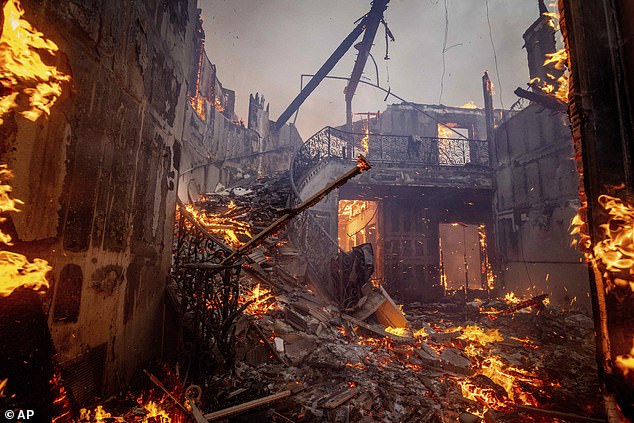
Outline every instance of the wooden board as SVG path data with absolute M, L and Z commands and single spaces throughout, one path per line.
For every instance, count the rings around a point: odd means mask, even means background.
M 408 322 L 402 312 L 382 286 L 379 286 L 380 291 L 386 300 L 375 312 L 378 321 L 386 327 L 400 328 L 404 328 L 407 326 Z

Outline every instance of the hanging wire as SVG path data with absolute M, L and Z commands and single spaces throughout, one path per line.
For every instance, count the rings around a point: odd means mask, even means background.
M 448 30 L 449 26 L 448 13 L 448 0 L 444 0 L 445 16 L 445 24 L 443 45 L 442 52 L 442 74 L 440 84 L 440 92 L 438 104 L 442 104 L 442 99 L 444 88 L 444 80 L 446 72 L 446 66 L 445 55 L 447 50 Z

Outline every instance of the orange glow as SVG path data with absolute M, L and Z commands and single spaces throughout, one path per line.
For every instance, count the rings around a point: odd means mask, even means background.
M 634 206 L 624 203 L 621 199 L 606 195 L 601 195 L 598 199 L 599 204 L 605 211 L 608 217 L 607 221 L 601 225 L 602 239 L 593 246 L 585 228 L 585 221 L 581 216 L 584 208 L 574 217 L 571 223 L 571 235 L 579 235 L 578 243 L 585 253 L 586 259 L 590 262 L 596 260 L 602 263 L 605 268 L 604 276 L 608 282 L 607 290 L 617 287 L 629 288 L 634 292 Z
M 233 202 L 229 204 L 229 212 L 224 214 L 214 213 L 207 213 L 201 210 L 196 209 L 194 205 L 190 204 L 185 204 L 185 209 L 206 229 L 213 234 L 222 237 L 227 244 L 235 248 L 237 248 L 244 244 L 237 235 L 242 235 L 251 238 L 251 228 L 249 224 L 232 217 L 226 215 L 236 208 Z
M 477 109 L 478 107 L 473 100 L 471 100 L 461 106 L 459 106 L 460 108 L 469 109 Z
M 500 333 L 498 329 L 485 330 L 475 325 L 470 325 L 463 329 L 462 334 L 457 338 L 472 341 L 484 346 L 490 343 L 498 342 L 502 342 L 504 339 Z
M 633 345 L 631 350 L 629 354 L 625 355 L 620 355 L 616 357 L 615 362 L 616 367 L 620 369 L 626 377 L 631 373 L 634 374 L 634 340 Z
M 8 251 L 2 250 L 0 253 L 0 296 L 9 296 L 17 287 L 27 287 L 37 290 L 41 288 L 48 288 L 48 282 L 45 277 L 46 273 L 52 270 L 47 261 L 36 258 L 31 262 L 23 255 Z M 11 186 L 6 183 L 7 179 L 12 178 L 12 172 L 4 165 L 0 165 L 0 213 L 9 212 L 18 212 L 15 206 L 23 202 L 10 198 Z M 11 246 L 11 235 L 3 233 L 0 229 L 0 242 Z M 0 217 L 0 223 L 4 222 L 6 218 Z
M 429 336 L 427 332 L 426 332 L 424 328 L 422 328 L 412 334 L 416 338 L 423 338 Z
M 4 380 L 0 380 L 0 398 L 3 398 L 5 395 L 5 391 L 8 380 L 9 379 L 2 379 Z
M 405 328 L 398 328 L 389 326 L 384 329 L 387 332 L 393 335 L 399 336 L 402 337 L 411 337 L 411 332 L 409 329 Z
M 464 380 L 457 380 L 458 385 L 460 386 L 463 397 L 471 400 L 491 408 L 497 409 L 504 408 L 506 405 L 505 401 L 497 396 L 495 390 L 491 388 L 478 386 L 466 379 Z
M 504 300 L 506 303 L 513 304 L 518 304 L 522 301 L 519 297 L 518 298 L 514 292 L 510 292 L 505 295 Z
M 261 287 L 259 282 L 251 292 L 241 297 L 240 301 L 242 304 L 253 301 L 244 311 L 245 314 L 260 316 L 265 314 L 270 310 L 277 309 L 278 307 L 276 303 L 275 298 L 271 292 L 265 288 Z
M 18 0 L 9 0 L 3 8 L 4 20 L 0 42 L 0 79 L 6 87 L 14 91 L 0 100 L 0 125 L 2 124 L 4 115 L 15 108 L 20 108 L 19 114 L 32 121 L 36 120 L 43 114 L 49 115 L 51 109 L 62 93 L 62 82 L 70 81 L 70 76 L 58 71 L 56 67 L 45 64 L 37 50 L 44 51 L 49 55 L 54 57 L 59 47 L 52 41 L 47 39 L 23 17 L 24 13 Z M 17 101 L 20 94 L 28 98 L 28 109 L 18 105 Z
M 367 154 L 369 150 L 369 124 L 368 124 L 364 122 L 364 131 L 365 135 L 363 137 L 361 141 L 363 150 L 365 154 Z

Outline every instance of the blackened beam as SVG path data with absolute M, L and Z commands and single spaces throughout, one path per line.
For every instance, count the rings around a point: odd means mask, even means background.
M 367 14 L 361 20 L 348 36 L 343 41 L 331 55 L 322 66 L 281 115 L 275 123 L 274 127 L 279 130 L 303 103 L 306 99 L 317 87 L 345 54 L 364 30 L 369 18 L 370 14 Z
M 354 65 L 349 82 L 345 90 L 345 100 L 347 105 L 350 105 L 357 88 L 359 81 L 366 64 L 379 24 L 383 18 L 383 14 L 387 7 L 389 0 L 375 0 L 372 5 L 371 9 L 366 19 L 367 23 L 364 34 L 363 39 L 359 48 L 359 52 Z M 350 125 L 352 121 L 351 108 L 347 106 L 347 124 Z M 348 130 L 352 130 L 349 126 Z
M 524 98 L 536 103 L 548 109 L 563 113 L 566 113 L 568 108 L 567 104 L 560 100 L 554 97 L 547 95 L 538 94 L 533 92 L 528 91 L 518 87 L 514 92 L 518 97 Z
M 316 204 L 320 201 L 328 194 L 335 189 L 341 186 L 354 177 L 371 168 L 370 164 L 364 156 L 360 155 L 356 166 L 348 171 L 326 187 L 316 193 L 298 206 L 289 210 L 270 225 L 238 249 L 232 252 L 221 264 L 224 265 L 230 263 L 235 259 L 248 253 L 251 249 L 255 247 L 266 238 L 272 234 L 285 224 L 292 218 Z

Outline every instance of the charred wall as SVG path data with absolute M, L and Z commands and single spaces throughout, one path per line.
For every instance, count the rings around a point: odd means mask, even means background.
M 533 104 L 499 126 L 494 133 L 494 146 L 496 182 L 495 207 L 499 270 L 506 289 L 517 292 L 549 292 L 554 301 L 563 305 L 573 303 L 586 309 L 589 305 L 587 270 L 581 259 L 581 254 L 570 245 L 570 222 L 576 213 L 580 203 L 578 192 L 578 177 L 575 166 L 573 146 L 566 116 L 560 113 L 554 113 Z
M 196 17 L 196 30 L 193 34 L 193 46 L 192 67 L 189 73 L 192 79 L 189 91 L 189 101 L 184 111 L 186 122 L 179 164 L 180 168 L 178 195 L 184 201 L 190 201 L 207 192 L 212 192 L 221 186 L 230 186 L 244 179 L 248 179 L 259 175 L 288 169 L 292 153 L 303 143 L 294 125 L 286 125 L 278 131 L 270 131 L 269 108 L 261 94 L 249 95 L 249 114 L 246 127 L 241 118 L 235 114 L 236 92 L 222 87 L 216 66 L 212 63 L 204 48 L 205 35 L 198 9 Z
M 0 129 L 0 162 L 6 162 L 14 171 L 14 196 L 24 201 L 21 213 L 12 214 L 10 224 L 18 249 L 30 257 L 43 257 L 52 264 L 48 320 L 58 356 L 71 386 L 93 387 L 95 392 L 76 391 L 77 398 L 93 394 L 103 386 L 106 392 L 124 386 L 141 362 L 157 357 L 163 349 L 161 334 L 165 285 L 169 268 L 179 147 L 182 135 L 192 48 L 193 18 L 196 10 L 194 0 L 155 1 L 143 0 L 128 2 L 22 0 L 25 17 L 60 47 L 56 66 L 73 76 L 50 116 L 31 122 L 12 114 Z

